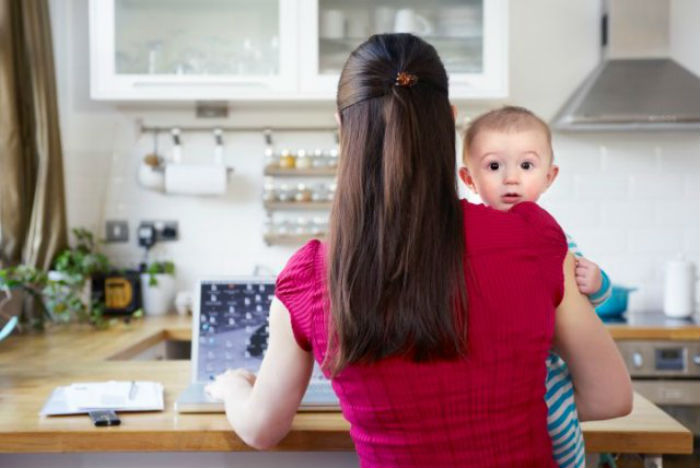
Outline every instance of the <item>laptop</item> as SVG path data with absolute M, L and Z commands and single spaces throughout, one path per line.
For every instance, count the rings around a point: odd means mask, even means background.
M 190 386 L 182 392 L 175 404 L 175 411 L 182 413 L 224 412 L 223 402 L 212 400 L 204 390 L 205 385 L 227 369 L 244 368 L 257 374 L 267 347 L 269 307 L 274 296 L 275 277 L 229 277 L 199 279 L 193 313 L 191 352 L 192 373 Z M 339 403 L 329 381 L 323 375 L 316 362 L 310 382 L 300 406 L 300 411 L 339 411 Z

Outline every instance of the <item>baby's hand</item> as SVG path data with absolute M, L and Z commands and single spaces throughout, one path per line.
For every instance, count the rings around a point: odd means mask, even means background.
M 594 263 L 587 259 L 579 256 L 576 260 L 575 277 L 579 290 L 583 294 L 589 295 L 598 292 L 602 285 L 602 276 L 600 268 Z

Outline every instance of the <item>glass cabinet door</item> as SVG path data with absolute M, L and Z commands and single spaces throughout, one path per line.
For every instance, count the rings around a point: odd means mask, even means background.
M 93 81 L 93 97 L 161 98 L 174 99 L 240 98 L 288 92 L 297 88 L 297 23 L 288 19 L 296 17 L 296 0 L 91 0 L 91 50 Z
M 433 45 L 441 56 L 450 77 L 450 90 L 452 97 L 503 97 L 506 93 L 507 0 L 375 0 L 358 0 L 350 2 L 341 0 L 310 0 L 302 5 L 302 17 L 314 18 L 313 27 L 300 31 L 302 44 L 301 53 L 308 52 L 302 61 L 301 82 L 307 92 L 326 90 L 336 87 L 339 73 L 350 52 L 373 33 L 408 32 L 418 35 Z

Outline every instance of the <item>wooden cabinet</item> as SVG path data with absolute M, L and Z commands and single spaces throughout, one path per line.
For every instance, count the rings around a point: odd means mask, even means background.
M 450 94 L 454 99 L 499 98 L 507 96 L 507 0 L 435 0 L 429 3 L 415 0 L 405 2 L 358 0 L 352 2 L 331 0 L 90 0 L 91 98 L 107 100 L 217 100 L 240 101 L 313 100 L 334 101 L 340 68 L 351 51 L 374 32 L 411 31 L 431 42 L 441 55 L 450 76 Z

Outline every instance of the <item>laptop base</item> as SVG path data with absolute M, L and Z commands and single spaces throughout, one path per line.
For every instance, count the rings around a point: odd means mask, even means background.
M 206 382 L 196 382 L 187 387 L 180 395 L 175 403 L 175 411 L 179 413 L 222 413 L 225 411 L 223 402 L 214 400 L 209 397 L 204 390 Z M 313 382 L 312 380 L 303 398 L 298 411 L 302 412 L 306 411 L 325 412 L 336 412 L 340 410 L 339 402 L 336 396 L 328 382 Z

